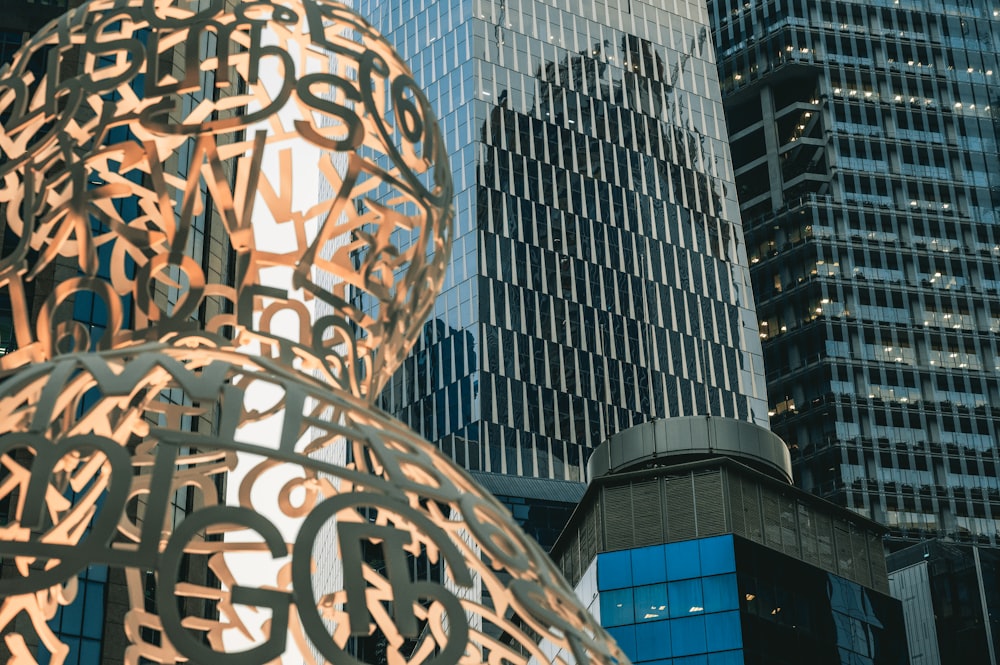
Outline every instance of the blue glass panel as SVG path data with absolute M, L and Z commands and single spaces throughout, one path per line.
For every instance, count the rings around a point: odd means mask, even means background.
M 708 650 L 713 651 L 736 649 L 742 647 L 742 637 L 739 614 L 737 611 L 706 615 L 705 622 Z
M 654 621 L 668 618 L 668 596 L 666 583 L 638 587 L 634 589 L 635 622 Z
M 713 612 L 738 609 L 739 601 L 736 578 L 736 574 L 728 574 L 702 578 L 704 606 L 706 612 Z
M 672 665 L 708 665 L 708 656 L 703 654 L 699 655 L 677 658 L 672 661 Z
M 100 639 L 103 632 L 104 616 L 104 584 L 99 582 L 81 582 L 81 590 L 86 589 L 84 605 L 83 625 L 81 634 L 86 637 Z
M 627 625 L 629 626 L 608 627 L 607 631 L 615 640 L 628 658 L 634 662 L 638 661 L 636 646 L 635 625 Z
M 100 642 L 96 640 L 89 640 L 85 639 L 80 642 L 79 663 L 82 665 L 97 665 L 102 662 L 101 655 Z
M 664 546 L 658 545 L 650 547 L 639 548 L 631 551 L 631 557 L 633 581 L 635 586 L 658 583 L 667 581 Z
M 637 647 L 637 661 L 643 661 L 665 658 L 671 656 L 670 621 L 658 621 L 649 623 L 637 624 L 635 628 L 635 632 Z
M 704 612 L 704 603 L 702 591 L 701 580 L 695 579 L 668 583 L 668 600 L 669 616 L 673 618 L 684 617 Z
M 635 623 L 633 591 L 630 587 L 626 589 L 604 591 L 600 592 L 601 624 L 606 627 Z
M 703 539 L 699 543 L 701 566 L 701 574 L 705 576 L 734 572 L 736 571 L 734 549 L 732 536 L 726 536 Z
M 75 635 L 80 635 L 83 613 L 83 599 L 79 593 L 72 603 L 62 608 L 59 615 L 57 615 L 56 620 L 61 622 L 59 624 L 60 631 Z
M 631 567 L 631 558 L 630 551 L 624 551 L 603 553 L 598 555 L 598 590 L 615 589 L 633 586 Z
M 701 575 L 700 562 L 700 554 L 698 541 L 685 541 L 687 542 L 673 543 L 665 546 L 667 574 L 667 580 L 674 580 L 697 577 Z
M 90 665 L 90 663 L 83 663 L 80 659 L 80 642 L 78 638 L 64 635 L 60 635 L 62 642 L 68 647 L 69 651 L 63 665 Z M 100 661 L 94 661 L 95 663 Z
M 710 653 L 708 657 L 708 661 L 709 665 L 744 665 L 743 654 L 742 650 L 738 650 L 736 651 L 730 651 Z
M 672 620 L 670 628 L 672 653 L 675 657 L 705 653 L 706 649 L 705 622 L 705 616 L 698 616 Z
M 73 313 L 74 319 L 84 321 L 90 323 L 91 319 L 90 315 L 93 304 L 94 298 L 93 294 L 85 291 L 82 291 L 74 295 L 74 306 Z

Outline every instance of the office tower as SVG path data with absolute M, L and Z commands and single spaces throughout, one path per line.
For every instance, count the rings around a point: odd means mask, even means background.
M 590 462 L 591 485 L 551 553 L 584 602 L 636 665 L 685 662 L 707 665 L 745 665 L 840 664 L 903 665 L 907 658 L 901 603 L 890 597 L 881 525 L 790 485 L 791 463 L 785 444 L 773 433 L 750 423 L 718 418 L 689 417 L 643 424 L 615 435 L 595 451 Z
M 913 545 L 890 555 L 887 560 L 892 596 L 901 599 L 910 651 L 910 664 L 933 663 L 941 665 L 959 665 L 963 663 L 979 663 L 995 665 L 1000 661 L 1000 550 L 995 548 L 935 540 Z
M 802 487 L 889 526 L 893 546 L 937 534 L 974 542 L 998 544 L 1000 509 L 998 439 L 1000 280 L 998 117 L 1000 12 L 989 3 L 952 0 L 856 0 L 758 2 L 711 0 L 709 4 L 765 355 L 772 429 L 793 447 L 797 481 Z
M 63 607 L 54 600 L 48 625 L 70 652 L 62 662 L 69 665 L 115 664 L 125 662 L 127 643 L 124 622 L 128 601 L 124 572 L 104 565 L 92 565 L 79 574 L 74 600 Z M 93 348 L 111 325 L 109 308 L 95 292 L 77 291 L 70 301 L 58 301 L 56 286 L 83 274 L 80 256 L 51 256 L 42 270 L 25 281 L 26 300 L 35 320 L 45 306 L 69 308 L 80 327 L 73 335 L 74 343 L 85 339 Z M 215 205 L 204 205 L 210 194 L 204 179 L 194 182 L 192 228 L 183 251 L 194 260 L 210 283 L 233 283 L 233 251 Z M 41 2 L 13 0 L 4 4 L 4 13 L 0 18 L 0 65 L 9 65 L 16 51 L 37 31 L 67 11 L 82 4 L 80 0 Z M 34 94 L 46 73 L 56 71 L 56 57 L 62 80 L 72 79 L 83 65 L 81 44 L 77 44 L 39 50 L 26 67 L 34 79 L 26 88 L 28 95 Z M 192 431 L 212 431 L 215 416 L 198 407 L 181 390 L 162 395 L 164 417 L 179 420 L 179 427 Z M 108 232 L 108 220 L 134 222 L 144 216 L 137 196 L 110 195 L 102 203 L 103 220 L 91 213 L 89 230 L 95 237 Z M 149 296 L 164 312 L 172 311 L 187 295 L 185 281 L 189 277 L 172 268 L 150 281 Z M 14 332 L 9 288 L 0 288 L 0 357 L 17 358 L 6 370 L 24 361 Z M 115 255 L 113 243 L 98 242 L 96 279 L 110 283 L 114 270 L 121 269 L 131 278 L 135 273 L 135 263 L 125 255 Z M 202 504 L 202 489 L 188 484 L 172 493 L 170 510 L 175 521 Z M 201 72 L 201 89 L 184 100 L 192 107 L 205 98 L 217 100 L 232 91 L 215 85 L 214 71 Z M 8 220 L 19 215 L 0 216 L 0 259 L 10 259 L 19 238 L 7 228 Z M 99 138 L 107 145 L 133 144 L 142 141 L 120 122 Z M 190 316 L 206 321 L 227 309 L 222 297 L 209 296 Z M 6 525 L 20 498 L 8 485 L 0 498 L 0 525 Z M 218 583 L 212 572 L 196 566 L 183 571 L 184 581 L 210 586 Z M 134 326 L 134 301 L 131 294 L 121 297 L 122 320 L 116 323 L 126 330 Z M 184 49 L 165 53 L 159 63 L 165 72 L 184 67 Z M 141 634 L 133 640 L 160 644 L 160 630 L 137 621 L 133 629 Z M 60 655 L 50 653 L 42 643 L 26 643 L 40 664 L 58 661 Z M 187 599 L 184 607 L 195 617 L 214 611 L 201 601 Z M 5 463 L 32 464 L 25 450 L 5 453 Z M 101 27 L 107 37 L 130 28 L 125 20 Z M 187 177 L 189 164 L 179 159 L 170 164 L 176 171 L 170 176 Z M 196 466 L 197 449 L 187 448 L 181 463 Z M 67 483 L 67 499 L 86 494 L 91 488 L 76 488 Z M 0 641 L 0 661 L 10 657 L 13 642 Z M 149 610 L 156 606 L 151 593 L 156 586 L 151 573 L 147 580 Z M 144 499 L 129 505 L 130 517 L 143 514 Z M 0 577 L 15 565 L 12 556 L 0 561 Z M 86 189 L 97 189 L 103 184 L 90 173 Z M 203 42 L 201 60 L 209 56 L 215 45 Z M 190 139 L 182 152 L 190 159 L 195 141 Z M 123 177 L 136 182 L 138 170 L 133 170 Z M 52 188 L 67 187 L 65 181 L 48 182 Z M 6 161 L 5 148 L 0 148 L 0 166 Z M 220 472 L 214 479 L 221 487 L 224 480 Z M 106 55 L 103 64 L 114 61 L 114 55 Z M 21 183 L 7 181 L 11 190 Z M 177 109 L 173 117 L 191 109 Z M 139 96 L 143 94 L 141 86 L 134 86 Z M 0 115 L 0 123 L 10 118 Z M 5 467 L 4 480 L 10 478 Z M 25 146 L 15 146 L 14 153 Z M 16 175 L 6 172 L 16 182 Z
M 395 44 L 440 118 L 455 179 L 456 239 L 453 263 L 424 337 L 382 396 L 382 405 L 472 471 L 580 481 L 592 448 L 613 433 L 653 418 L 709 413 L 766 424 L 759 344 L 706 14 L 699 4 L 628 1 L 570 3 L 559 0 L 474 0 L 446 3 L 423 0 L 362 0 L 356 7 Z

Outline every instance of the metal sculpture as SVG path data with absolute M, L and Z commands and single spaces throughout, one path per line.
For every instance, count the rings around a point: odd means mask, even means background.
M 0 358 L 0 507 L 9 506 L 11 520 L 0 526 L 0 635 L 10 663 L 34 663 L 40 647 L 59 665 L 70 651 L 48 622 L 75 597 L 80 571 L 99 563 L 124 572 L 129 605 L 123 619 L 125 662 L 272 663 L 294 647 L 304 662 L 359 663 L 351 638 L 378 638 L 387 663 L 624 662 L 620 650 L 578 602 L 547 556 L 515 525 L 506 510 L 433 446 L 372 406 L 372 399 L 417 338 L 447 266 L 451 228 L 451 178 L 437 122 L 406 68 L 381 36 L 345 6 L 324 0 L 231 3 L 220 0 L 95 0 L 44 28 L 0 72 L 0 210 L 13 241 L 0 258 L 0 287 L 13 305 L 16 348 Z M 221 220 L 237 259 L 232 276 L 206 251 L 192 257 L 209 215 Z M 327 184 L 303 206 L 294 195 L 293 168 L 317 168 Z M 103 310 L 102 326 L 86 325 L 73 314 L 82 302 Z M 68 262 L 74 269 L 46 295 L 38 281 Z M 303 144 L 321 152 L 319 163 L 302 165 L 293 155 Z M 357 307 L 356 293 L 366 293 L 375 307 Z M 279 230 L 280 238 L 263 238 L 261 224 Z M 415 562 L 424 562 L 427 578 L 412 574 Z M 41 305 L 31 314 L 30 291 Z

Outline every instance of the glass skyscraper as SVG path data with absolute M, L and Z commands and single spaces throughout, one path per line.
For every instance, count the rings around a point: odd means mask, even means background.
M 518 0 L 361 0 L 355 7 L 388 37 L 409 64 L 440 118 L 455 178 L 457 223 L 453 263 L 422 340 L 383 393 L 381 406 L 419 431 L 470 470 L 548 479 L 582 480 L 589 452 L 606 437 L 648 419 L 707 413 L 763 424 L 767 422 L 761 354 L 707 14 L 701 2 Z
M 1000 332 L 1000 164 L 997 139 L 1000 128 L 1000 5 L 968 0 L 709 0 L 713 29 L 765 354 L 772 429 L 793 447 L 797 481 L 805 488 L 889 526 L 895 541 L 938 535 L 1000 545 L 1000 481 L 998 475 Z

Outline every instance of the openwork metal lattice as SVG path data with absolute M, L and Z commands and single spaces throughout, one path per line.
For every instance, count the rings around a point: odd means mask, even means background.
M 34 663 L 42 651 L 57 665 L 70 653 L 51 621 L 77 594 L 79 573 L 97 564 L 125 573 L 124 662 L 271 663 L 294 651 L 296 662 L 359 663 L 356 639 L 376 641 L 383 663 L 622 662 L 624 656 L 577 600 L 546 555 L 516 527 L 506 510 L 433 446 L 371 406 L 371 400 L 414 343 L 444 277 L 451 230 L 451 178 L 436 120 L 404 65 L 380 36 L 345 6 L 323 0 L 231 3 L 214 0 L 108 0 L 93 2 L 41 30 L 0 73 L 0 205 L 7 228 L 17 239 L 0 258 L 0 286 L 13 307 L 16 348 L 0 358 L 0 502 L 13 519 L 0 527 L 0 630 L 9 663 Z M 234 277 L 204 250 L 207 218 L 220 220 L 237 258 Z M 327 186 L 301 200 L 294 173 L 317 168 Z M 98 303 L 102 326 L 86 325 L 73 315 L 81 302 Z M 365 292 L 381 305 L 372 316 L 352 304 L 354 293 Z M 69 264 L 73 269 L 46 294 L 41 280 Z M 301 163 L 300 145 L 322 156 L 318 162 Z M 280 241 L 267 240 L 261 225 L 280 231 Z

